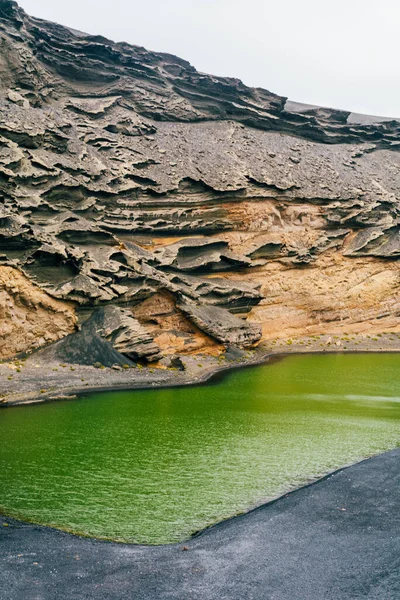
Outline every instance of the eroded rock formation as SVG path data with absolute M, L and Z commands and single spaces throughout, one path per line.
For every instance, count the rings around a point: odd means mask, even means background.
M 47 314 L 60 305 L 64 320 L 49 338 L 11 344 L 13 325 L 3 335 L 1 357 L 59 338 L 72 330 L 71 304 L 82 323 L 98 307 L 125 323 L 106 339 L 127 356 L 140 356 L 133 348 L 147 347 L 149 360 L 163 354 L 203 351 L 218 352 L 221 345 L 257 343 L 261 335 L 265 338 L 329 331 L 399 328 L 400 184 L 400 121 L 293 103 L 266 90 L 247 88 L 238 80 L 200 74 L 183 59 L 89 35 L 31 17 L 10 0 L 0 0 L 0 264 L 13 269 L 13 277 L 26 277 L 56 303 Z
M 56 300 L 40 289 L 17 270 L 6 266 L 0 266 L 0 359 L 7 359 L 19 353 L 33 350 L 41 346 L 55 341 L 73 332 L 76 324 L 76 318 L 73 304 Z

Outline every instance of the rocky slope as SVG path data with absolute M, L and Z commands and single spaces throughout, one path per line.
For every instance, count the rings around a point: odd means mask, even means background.
M 247 88 L 239 80 L 203 75 L 179 58 L 85 34 L 28 16 L 12 0 L 0 0 L 0 297 L 7 297 L 7 308 L 1 311 L 0 357 L 32 349 L 71 333 L 76 318 L 82 323 L 94 313 L 80 335 L 87 343 L 89 331 L 129 359 L 157 360 L 162 354 L 218 352 L 231 343 L 249 347 L 264 339 L 327 332 L 400 330 L 399 268 L 400 244 L 400 121 L 293 103 L 266 90 Z M 26 320 L 16 317 L 20 301 L 8 291 L 10 278 L 24 282 Z

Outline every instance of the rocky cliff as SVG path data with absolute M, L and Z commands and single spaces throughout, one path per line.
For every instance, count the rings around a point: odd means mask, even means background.
M 218 352 L 229 343 L 247 347 L 267 339 L 325 332 L 400 330 L 399 268 L 400 244 L 400 120 L 362 116 L 349 112 L 297 104 L 263 89 L 250 89 L 238 80 L 201 74 L 183 59 L 76 31 L 28 16 L 12 0 L 0 0 L 0 297 L 7 297 L 7 310 L 1 309 L 2 328 L 0 357 L 34 348 L 69 334 L 77 318 L 81 323 L 90 317 L 105 341 L 133 360 L 177 353 Z M 9 278 L 24 282 L 29 325 L 18 322 L 9 290 Z M 41 296 L 39 304 L 30 300 Z

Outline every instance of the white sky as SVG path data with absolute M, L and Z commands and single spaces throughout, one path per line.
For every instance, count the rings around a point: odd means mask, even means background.
M 296 101 L 383 116 L 400 117 L 400 0 L 111 0 L 19 0 L 19 4 L 31 15 L 54 21 L 93 34 L 100 34 L 116 41 L 124 41 L 154 50 L 175 54 L 191 62 L 199 71 L 242 79 L 246 85 L 265 88 Z

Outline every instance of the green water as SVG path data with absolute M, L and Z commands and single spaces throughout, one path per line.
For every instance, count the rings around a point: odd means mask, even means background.
M 8 514 L 94 536 L 144 543 L 163 543 L 182 540 L 197 530 L 244 510 L 336 468 L 399 445 L 400 439 L 400 355 L 390 354 L 293 356 L 273 364 L 234 372 L 215 385 L 173 389 L 103 393 L 80 400 L 38 405 L 0 411 L 0 507 Z

